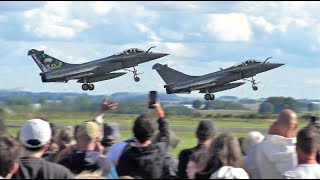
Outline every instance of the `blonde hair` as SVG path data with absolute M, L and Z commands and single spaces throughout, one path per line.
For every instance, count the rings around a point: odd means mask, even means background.
M 76 176 L 75 175 L 75 179 L 107 179 L 103 174 L 101 170 L 96 171 L 92 172 L 88 171 L 84 171 Z

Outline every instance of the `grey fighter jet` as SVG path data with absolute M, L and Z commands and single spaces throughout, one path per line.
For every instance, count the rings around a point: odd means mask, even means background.
M 28 53 L 39 67 L 42 72 L 40 75 L 43 82 L 62 82 L 66 83 L 70 80 L 77 80 L 78 83 L 83 83 L 82 88 L 85 91 L 90 90 L 94 90 L 94 82 L 102 81 L 111 79 L 116 78 L 127 73 L 125 72 L 114 72 L 112 71 L 123 70 L 130 71 L 134 74 L 134 79 L 136 82 L 140 81 L 139 74 L 135 67 L 139 64 L 143 63 L 163 57 L 169 55 L 165 53 L 154 53 L 149 51 L 155 47 L 152 47 L 145 51 L 135 48 L 129 49 L 113 55 L 108 57 L 85 63 L 81 64 L 69 64 L 48 55 L 41 51 L 34 49 L 29 50 Z M 133 70 L 126 69 L 133 67 Z
M 279 63 L 271 63 L 267 62 L 270 57 L 263 62 L 255 60 L 248 60 L 238 65 L 233 66 L 226 69 L 219 68 L 222 70 L 216 72 L 201 76 L 190 76 L 170 68 L 166 65 L 156 64 L 153 67 L 159 74 L 165 82 L 166 84 L 165 86 L 167 94 L 182 93 L 189 93 L 195 90 L 199 90 L 199 93 L 205 93 L 204 97 L 206 101 L 207 100 L 214 100 L 215 96 L 212 93 L 226 90 L 238 87 L 244 84 L 246 82 L 240 82 L 230 83 L 238 80 L 246 80 L 252 82 L 252 87 L 254 91 L 258 90 L 256 84 L 258 84 L 253 78 L 256 74 L 264 72 L 284 65 Z M 252 80 L 248 80 L 245 78 L 250 78 L 251 76 Z

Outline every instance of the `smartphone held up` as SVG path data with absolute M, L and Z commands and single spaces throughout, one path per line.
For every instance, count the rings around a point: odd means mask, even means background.
M 156 104 L 157 100 L 157 91 L 150 91 L 149 94 L 149 100 L 148 107 L 150 108 L 154 108 L 154 104 Z

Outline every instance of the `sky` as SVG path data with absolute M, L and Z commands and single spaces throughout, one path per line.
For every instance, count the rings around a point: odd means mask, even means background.
M 261 82 L 258 86 L 259 91 L 253 91 L 250 82 L 234 89 L 215 93 L 216 97 L 223 96 L 233 96 L 256 99 L 274 96 L 282 96 L 303 99 L 320 99 L 320 17 L 318 12 L 320 8 L 320 2 L 216 2 L 194 2 L 190 1 L 128 2 L 72 2 L 34 1 L 9 2 L 1 1 L 0 6 L 0 78 L 2 90 L 17 90 L 37 92 L 69 92 L 82 93 L 81 85 L 72 80 L 67 83 L 42 83 L 39 74 L 40 70 L 27 53 L 32 48 L 45 51 L 45 53 L 69 63 L 82 63 L 109 56 L 130 48 L 137 48 L 146 50 L 152 46 L 157 46 L 151 51 L 171 54 L 170 55 L 138 66 L 138 71 L 144 73 L 140 75 L 141 82 L 134 82 L 132 73 L 111 80 L 95 83 L 97 89 L 87 94 L 96 95 L 106 95 L 119 92 L 133 92 L 146 93 L 152 89 L 165 94 L 164 82 L 152 67 L 156 63 L 166 64 L 170 67 L 191 75 L 203 75 L 238 64 L 249 59 L 264 60 L 269 57 L 273 57 L 269 62 L 285 63 L 285 65 L 273 70 L 255 76 L 256 81 Z M 203 95 L 195 91 L 184 97 L 202 97 Z

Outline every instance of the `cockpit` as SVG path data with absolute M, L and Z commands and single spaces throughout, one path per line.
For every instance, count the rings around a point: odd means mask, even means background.
M 233 66 L 234 67 L 239 67 L 248 65 L 262 63 L 262 62 L 252 59 L 248 60 L 245 60 L 247 61 L 243 62 L 240 64 Z
M 136 48 L 130 48 L 132 49 L 128 49 L 119 53 L 114 55 L 115 56 L 127 55 L 132 54 L 144 52 L 143 50 Z
M 262 62 L 252 59 L 250 60 L 248 60 L 242 63 L 246 65 L 253 64 L 261 63 Z

